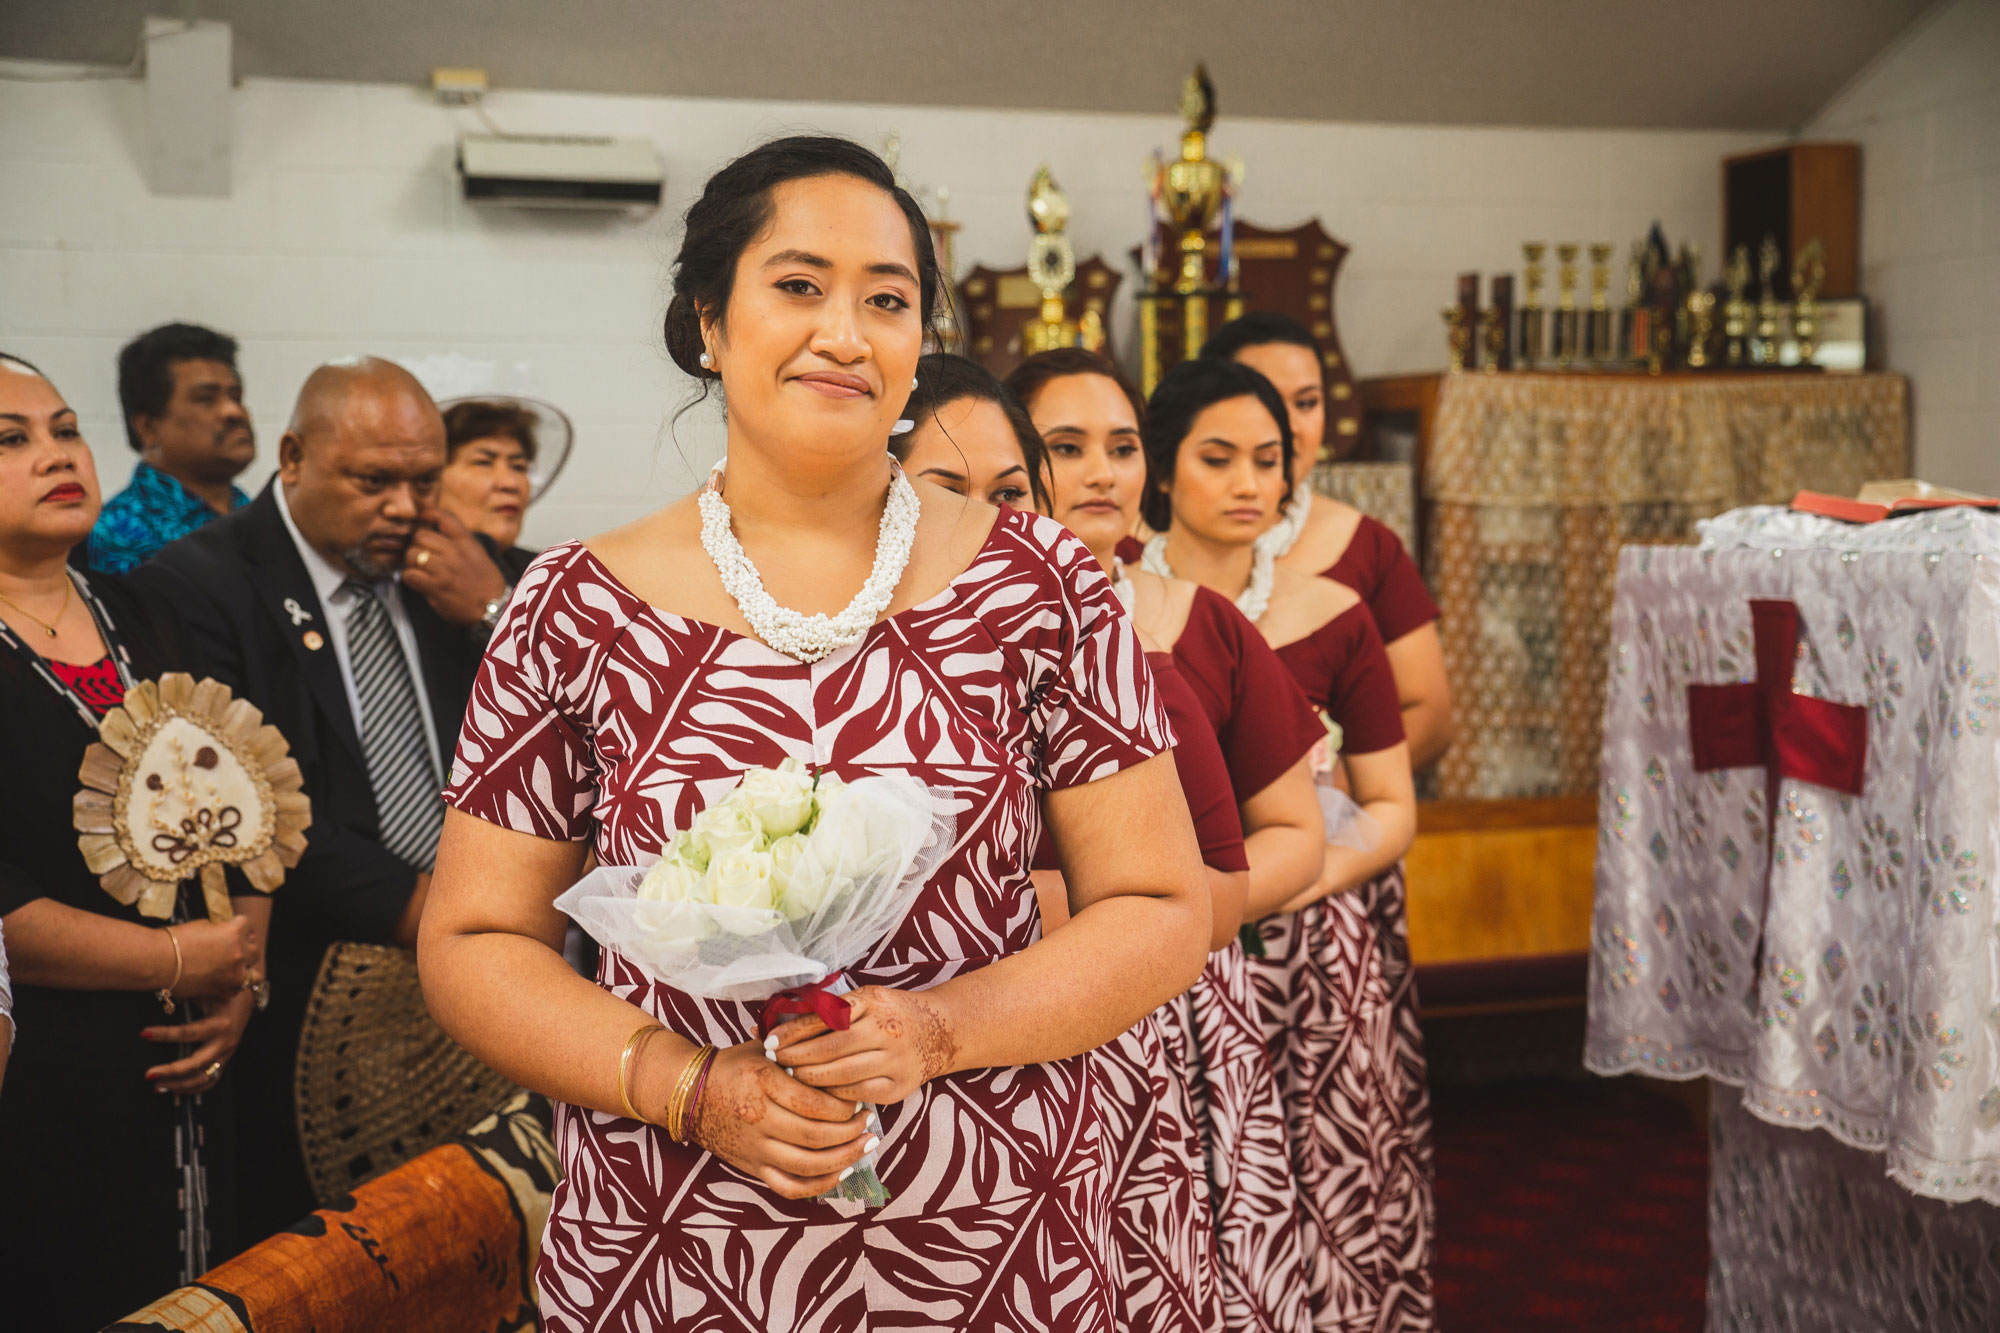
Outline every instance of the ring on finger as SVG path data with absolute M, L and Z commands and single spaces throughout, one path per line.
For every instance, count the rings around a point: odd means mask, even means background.
M 428 549 L 419 549 L 414 556 L 414 562 L 420 569 L 426 566 L 432 554 Z
M 218 1060 L 212 1062 L 203 1069 L 203 1076 L 211 1082 L 219 1079 L 223 1066 L 223 1062 Z

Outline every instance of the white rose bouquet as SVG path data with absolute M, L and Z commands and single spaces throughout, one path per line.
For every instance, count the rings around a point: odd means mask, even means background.
M 601 944 L 617 952 L 657 982 L 706 998 L 762 1003 L 765 1031 L 781 1016 L 816 1011 L 833 1027 L 844 1027 L 846 981 L 839 975 L 899 923 L 954 841 L 955 821 L 947 797 L 904 775 L 869 776 L 846 782 L 788 759 L 776 768 L 754 769 L 671 838 L 651 867 L 598 867 L 559 897 L 555 904 Z M 830 1195 L 879 1205 L 888 1199 L 869 1157 Z
M 1325 732 L 1307 754 L 1322 815 L 1327 845 L 1367 850 L 1380 840 L 1380 824 L 1337 784 L 1336 775 L 1344 737 L 1343 728 L 1322 710 L 1314 709 Z M 1246 954 L 1264 958 L 1267 954 L 1257 923 L 1246 922 L 1238 935 Z
M 1338 786 L 1335 775 L 1344 739 L 1343 728 L 1319 709 L 1315 712 L 1327 733 L 1308 754 L 1329 844 L 1367 850 L 1380 840 L 1380 826 L 1349 794 Z

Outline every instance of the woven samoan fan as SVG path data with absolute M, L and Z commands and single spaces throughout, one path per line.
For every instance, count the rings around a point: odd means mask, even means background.
M 199 874 L 208 916 L 220 922 L 233 916 L 223 868 L 236 865 L 259 892 L 273 892 L 304 853 L 312 811 L 299 768 L 278 728 L 264 724 L 260 710 L 215 680 L 172 672 L 134 685 L 100 723 L 99 740 L 88 747 L 78 773 L 83 786 L 73 801 L 74 824 L 86 864 L 112 898 L 150 918 L 170 918 L 180 883 Z

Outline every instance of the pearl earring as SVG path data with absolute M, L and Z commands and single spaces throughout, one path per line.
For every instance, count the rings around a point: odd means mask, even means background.
M 709 352 L 705 350 L 698 358 L 699 365 L 704 369 L 709 370 L 714 370 L 714 365 L 713 358 Z
M 920 379 L 917 377 L 913 377 L 912 385 L 913 391 L 920 386 Z

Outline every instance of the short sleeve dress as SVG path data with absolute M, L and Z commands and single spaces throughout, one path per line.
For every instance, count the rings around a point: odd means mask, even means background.
M 1345 550 L 1321 576 L 1350 587 L 1361 595 L 1384 643 L 1392 643 L 1438 619 L 1441 613 L 1424 583 L 1416 564 L 1393 530 L 1364 513 Z
M 972 564 L 938 596 L 876 624 L 860 642 L 810 666 L 728 630 L 659 611 L 634 596 L 580 543 L 554 546 L 528 569 L 489 645 L 464 726 L 446 798 L 463 812 L 538 838 L 590 842 L 604 864 L 649 864 L 668 836 L 750 769 L 792 757 L 845 776 L 906 772 L 958 795 L 958 842 L 902 923 L 849 972 L 854 983 L 925 989 L 1029 947 L 1041 934 L 1027 863 L 1040 831 L 1040 793 L 1105 777 L 1172 744 L 1143 656 L 1102 571 L 1066 529 L 1039 517 L 1004 511 Z M 1118 1324 L 1105 1191 L 1114 1147 L 1104 1135 L 1102 1062 L 1093 1054 L 1048 1064 L 977 1070 L 933 1080 L 903 1103 L 884 1107 L 880 1173 L 893 1198 L 886 1207 L 781 1198 L 715 1157 L 629 1119 L 567 1105 L 558 1107 L 557 1139 L 564 1177 L 554 1196 L 537 1278 L 547 1330 L 1110 1329 Z M 731 1045 L 754 1035 L 752 1006 L 701 999 L 652 982 L 613 951 L 603 952 L 597 982 L 691 1039 Z
M 1436 1325 L 1429 1262 L 1434 1222 L 1430 1120 L 1424 1059 L 1409 952 L 1401 864 L 1370 882 L 1291 914 L 1272 916 L 1259 925 L 1268 956 L 1250 961 L 1266 1037 L 1289 1119 L 1302 1211 L 1308 1287 L 1316 1329 L 1427 1330 Z M 1369 754 L 1403 741 L 1397 692 L 1380 635 L 1365 605 L 1356 604 L 1312 633 L 1276 650 L 1310 699 L 1343 729 L 1343 754 Z
M 1247 959 L 1239 944 L 1211 954 L 1203 975 L 1187 996 L 1198 1065 L 1193 1099 L 1207 1154 L 1228 1328 L 1294 1333 L 1311 1328 L 1295 1179 L 1286 1118 Z M 1172 653 L 1214 733 L 1237 795 L 1254 796 L 1295 765 L 1326 734 L 1309 701 L 1257 629 L 1226 597 L 1200 586 Z

